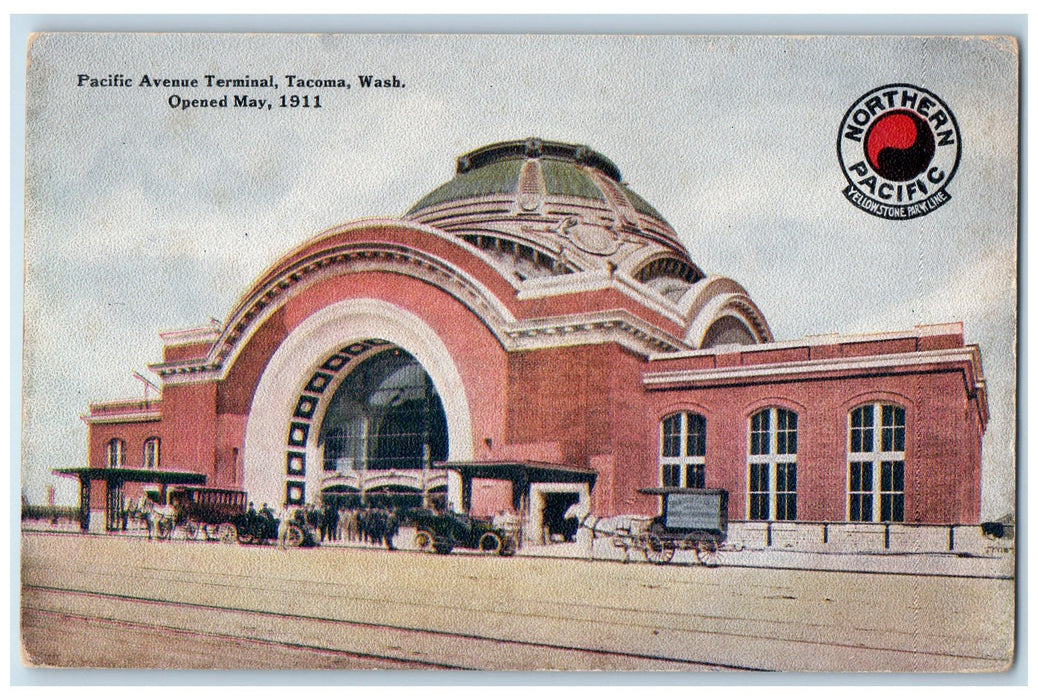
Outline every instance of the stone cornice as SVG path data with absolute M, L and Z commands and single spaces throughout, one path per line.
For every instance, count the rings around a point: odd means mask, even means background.
M 220 334 L 220 328 L 215 326 L 206 326 L 206 327 L 160 332 L 159 336 L 165 346 L 177 346 L 190 345 L 202 343 L 211 343 L 217 340 Z
M 643 385 L 653 388 L 679 388 L 711 383 L 749 379 L 776 378 L 809 374 L 830 373 L 858 373 L 934 364 L 966 363 L 971 369 L 973 389 L 983 389 L 984 382 L 980 373 L 979 352 L 975 346 L 952 349 L 825 359 L 746 365 L 737 365 L 713 368 L 651 372 L 643 374 Z
M 510 342 L 508 350 L 527 350 L 614 342 L 645 357 L 653 353 L 678 351 L 686 347 L 680 339 L 662 331 L 625 310 L 610 310 L 581 314 L 525 320 L 514 323 L 507 331 Z
M 80 417 L 86 423 L 91 425 L 135 423 L 152 422 L 161 420 L 161 411 L 158 409 L 145 412 L 110 413 L 110 414 L 95 415 L 87 414 Z

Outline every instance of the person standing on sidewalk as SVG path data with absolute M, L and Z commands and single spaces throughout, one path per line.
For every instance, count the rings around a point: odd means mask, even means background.
M 277 514 L 278 520 L 278 549 L 283 550 L 287 550 L 287 534 L 295 513 L 293 508 L 289 504 L 285 503 Z

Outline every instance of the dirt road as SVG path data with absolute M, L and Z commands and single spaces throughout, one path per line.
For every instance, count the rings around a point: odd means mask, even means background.
M 22 625 L 24 655 L 40 665 L 178 668 L 414 668 L 521 670 L 680 670 L 977 671 L 1005 669 L 1012 655 L 1014 581 L 1007 579 L 689 566 L 658 566 L 531 557 L 509 558 L 334 548 L 289 551 L 213 543 L 25 533 L 22 538 Z

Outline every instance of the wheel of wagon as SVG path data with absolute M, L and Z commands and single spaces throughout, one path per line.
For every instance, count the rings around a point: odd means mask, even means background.
M 254 542 L 254 537 L 252 533 L 245 529 L 236 529 L 236 538 L 238 543 L 243 545 L 250 544 Z
M 294 525 L 290 525 L 287 530 L 285 538 L 285 543 L 287 547 L 299 547 L 303 544 L 304 536 L 302 529 Z
M 644 540 L 644 550 L 646 559 L 653 564 L 666 564 L 673 558 L 674 552 L 673 546 L 665 544 L 655 533 L 647 533 Z
M 236 542 L 238 537 L 237 529 L 233 523 L 221 523 L 217 529 L 218 537 L 221 542 L 227 544 L 232 544 Z
M 703 540 L 698 542 L 695 552 L 696 558 L 702 565 L 713 568 L 719 566 L 720 562 L 719 552 L 717 543 L 712 540 Z
M 170 519 L 162 518 L 156 522 L 156 534 L 159 539 L 170 539 L 172 535 L 173 523 Z
M 478 544 L 478 549 L 483 552 L 491 554 L 496 554 L 500 552 L 502 547 L 502 541 L 500 537 L 494 533 L 489 532 L 482 535 Z
M 190 521 L 185 524 L 184 529 L 186 537 L 191 540 L 195 540 L 198 536 L 199 530 L 199 526 L 196 522 Z
M 431 550 L 433 546 L 434 538 L 430 532 L 424 530 L 420 530 L 415 534 L 414 541 L 415 547 L 420 551 L 427 552 Z
M 513 556 L 517 550 L 517 541 L 513 536 L 505 535 L 501 548 L 499 551 L 500 556 L 508 557 L 509 556 Z

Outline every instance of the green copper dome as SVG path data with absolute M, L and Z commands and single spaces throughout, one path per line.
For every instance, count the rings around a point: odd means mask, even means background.
M 608 206 L 617 191 L 636 212 L 665 222 L 659 212 L 624 184 L 618 167 L 606 157 L 585 146 L 530 138 L 523 141 L 512 141 L 497 143 L 474 150 L 458 158 L 455 177 L 426 195 L 406 213 L 411 216 L 423 210 L 459 201 L 490 197 L 509 197 L 535 193 L 548 198 L 558 197 L 582 199 Z M 524 179 L 524 165 L 534 160 L 538 167 Z

